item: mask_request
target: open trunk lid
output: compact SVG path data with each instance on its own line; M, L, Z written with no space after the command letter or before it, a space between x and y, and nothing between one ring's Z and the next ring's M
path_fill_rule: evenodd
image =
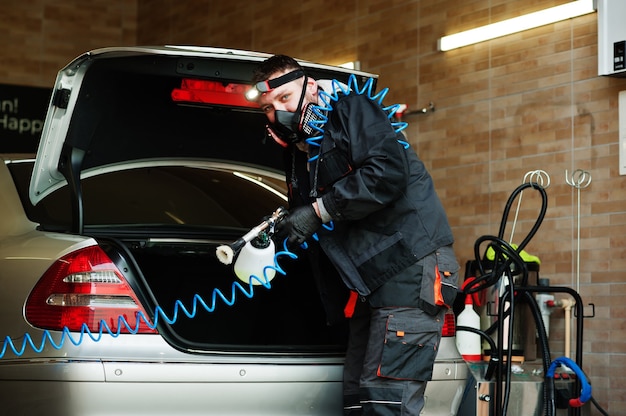
M243 51L195 47L127 47L95 50L77 58L58 73L45 122L29 193L30 200L36 204L67 180L73 188L77 188L81 172L93 170L103 166L148 158L197 157L229 160L282 169L281 153L270 143L265 143L264 130L265 118L256 105L245 100L254 68L269 55ZM302 61L310 76L346 82L351 74L356 74L360 81L375 75Z

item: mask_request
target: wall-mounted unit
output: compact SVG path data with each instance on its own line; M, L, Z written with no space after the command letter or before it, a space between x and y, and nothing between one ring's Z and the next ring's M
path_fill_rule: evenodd
M626 77L626 0L597 0L598 32L598 75L604 75L622 77Z

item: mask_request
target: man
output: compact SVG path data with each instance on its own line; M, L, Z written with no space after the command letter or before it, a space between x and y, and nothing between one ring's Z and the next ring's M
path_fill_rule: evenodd
M286 174L290 191L290 215L280 224L290 243L311 242L314 234L344 283L354 294L346 306L347 314L352 317L344 374L344 415L418 415L423 407L426 382L431 379L445 311L455 298L459 266L452 250L453 236L431 178L416 154L398 141L404 137L391 126L387 113L368 95L345 90L333 92L321 99L321 83L307 76L301 66L289 56L276 55L263 62L254 72L253 81L260 95L255 99L268 118L268 133L287 149Z

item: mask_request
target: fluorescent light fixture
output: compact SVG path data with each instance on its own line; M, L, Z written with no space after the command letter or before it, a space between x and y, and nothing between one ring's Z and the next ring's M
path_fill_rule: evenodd
M469 30L446 36L439 39L437 48L441 51L445 51L496 38L549 24L568 19L590 13L595 12L594 0L576 0L565 4L542 10L517 17Z

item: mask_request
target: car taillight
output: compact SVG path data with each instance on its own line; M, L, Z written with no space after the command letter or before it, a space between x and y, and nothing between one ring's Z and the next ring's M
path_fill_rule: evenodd
M247 100L245 95L246 91L250 89L250 85L233 83L225 83L222 81L215 81L183 78L181 82L181 87L173 89L171 93L171 97L174 102L216 104L221 105L254 108L258 108L258 104L253 101Z
M442 335L444 337L450 337L455 336L456 332L455 317L453 310L449 310L445 313L444 318L444 322L443 326Z
M26 319L32 325L41 329L80 331L85 324L91 332L97 332L102 328L106 332L105 323L112 333L158 333L147 325L144 319L148 319L146 312L128 283L115 265L99 246L91 246L71 253L57 260L44 274L30 293L25 306ZM142 314L144 318L138 320L138 314ZM128 325L129 329L125 327L124 320Z

